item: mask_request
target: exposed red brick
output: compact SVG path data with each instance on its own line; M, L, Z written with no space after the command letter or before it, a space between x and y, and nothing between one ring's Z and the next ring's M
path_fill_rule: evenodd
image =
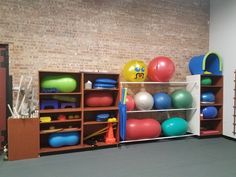
M38 81L37 74L39 70L84 71L109 71L120 73L125 63L131 59L139 59L143 60L147 63L156 56L163 55L171 57L176 65L176 73L172 80L182 80L189 74L188 67L188 61L193 55L205 53L208 49L209 28L208 24L209 18L209 0L140 0L136 1L132 0L119 0L115 1L107 0L96 0L84 1L72 0L68 1L64 0L43 0L37 1L21 0L1 1L0 12L0 42L5 43L10 42L10 72L13 76L13 82L15 86L19 83L20 75L32 75L34 79L33 85L37 87Z

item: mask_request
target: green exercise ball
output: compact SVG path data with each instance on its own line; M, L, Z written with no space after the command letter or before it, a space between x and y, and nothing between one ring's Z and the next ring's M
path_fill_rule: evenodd
M168 119L163 122L162 125L161 125L164 136L177 136L186 134L188 127L188 125L187 120L186 122L183 118L177 117L172 117Z
M201 79L201 85L212 85L212 79L209 77L205 77Z
M64 92L64 93L68 92L72 92L76 89L77 85L77 83L75 79L70 75L59 75L57 76L46 76L42 78L41 84L41 88L46 89L50 89L54 88L58 90L60 92Z
M184 89L179 89L177 90L176 90L171 94L172 102L173 107L178 109L179 108L188 108L192 107L193 98L191 94L191 93Z

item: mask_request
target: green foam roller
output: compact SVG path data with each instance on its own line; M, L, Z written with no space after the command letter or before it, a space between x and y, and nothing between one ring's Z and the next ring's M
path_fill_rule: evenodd
M46 76L43 78L42 79L41 84L41 88L46 89L56 88L59 92L72 92L76 89L77 85L77 83L75 79L70 75L59 75L57 76Z
M205 77L201 79L201 85L212 85L212 79L209 77Z

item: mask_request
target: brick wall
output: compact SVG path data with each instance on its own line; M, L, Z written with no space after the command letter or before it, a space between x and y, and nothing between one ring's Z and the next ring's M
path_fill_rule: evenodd
M174 61L176 65L176 74L172 80L183 80L188 73L188 59L195 54L202 54L208 50L208 40L209 0L118 0L114 1L110 0L36 0L2 0L0 3L0 43L10 43L10 72L13 76L13 82L15 86L19 83L20 75L32 75L34 79L34 86L37 87L37 70L81 71L79 70L100 71L110 71L119 73L122 69L124 63L131 59L143 59L146 63L156 56L163 55L171 57Z

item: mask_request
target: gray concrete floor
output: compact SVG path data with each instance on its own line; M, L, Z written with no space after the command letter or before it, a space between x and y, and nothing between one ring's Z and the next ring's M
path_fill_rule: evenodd
M63 154L46 156L35 159L15 161L0 161L0 177L236 177L236 141L234 141L223 138L198 139L194 138L187 138L185 139L173 140L152 142L139 144L122 145L121 148L113 148Z

